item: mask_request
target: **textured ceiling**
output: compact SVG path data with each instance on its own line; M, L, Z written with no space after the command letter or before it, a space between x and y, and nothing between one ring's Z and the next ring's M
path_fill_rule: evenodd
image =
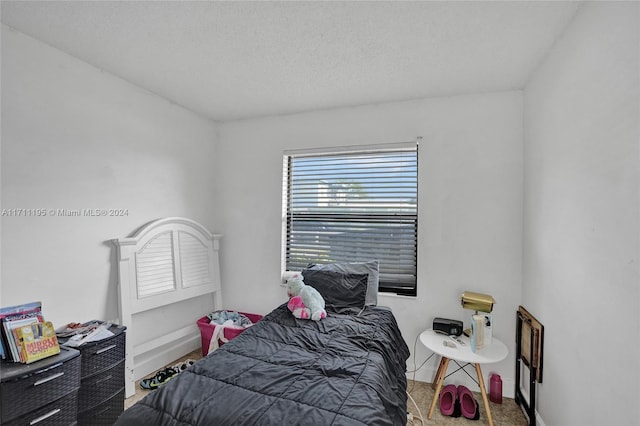
M551 1L399 2L395 1L359 2L318 1L312 2L103 1L3 1L0 7L3 23L113 74L210 118L221 121L355 105L466 93L520 89L575 13L579 2Z

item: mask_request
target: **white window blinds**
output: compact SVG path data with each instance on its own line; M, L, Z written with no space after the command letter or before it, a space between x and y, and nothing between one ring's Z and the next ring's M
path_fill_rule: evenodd
M380 291L411 295L416 295L417 248L418 150L416 143L395 147L354 152L294 153L285 154L284 163L285 184L284 193L285 226L284 261L287 270L301 270L310 263L355 262L378 260L380 269Z

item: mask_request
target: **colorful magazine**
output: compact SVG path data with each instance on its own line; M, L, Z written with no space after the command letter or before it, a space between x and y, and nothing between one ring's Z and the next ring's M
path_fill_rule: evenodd
M20 356L20 343L15 333L18 328L32 324L36 324L40 322L38 317L25 317L23 318L18 318L14 320L3 323L4 331L8 337L9 344L11 353L11 357L14 361L19 362L17 361L23 362Z
M15 334L19 343L21 361L28 364L41 359L60 353L60 349L54 328L51 322L33 323L33 324L21 327L15 329Z
M20 325L24 325L30 323L36 321L43 322L42 309L42 305L40 301L25 304L0 308L0 356L4 359L16 362L20 361L14 334L12 329Z

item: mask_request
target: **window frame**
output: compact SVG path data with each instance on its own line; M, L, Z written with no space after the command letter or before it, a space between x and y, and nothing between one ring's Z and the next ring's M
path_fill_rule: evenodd
M299 262L290 262L290 249L296 246L289 241L295 217L311 219L318 221L324 220L331 222L349 221L358 218L368 223L378 221L385 227L389 227L389 223L401 223L406 228L410 228L412 233L412 243L402 247L409 247L413 250L413 254L409 253L409 257L413 257L412 262L402 274L400 278L393 276L388 272L394 268L384 264L384 259L361 258L356 260L350 259L333 258L330 262L359 261L379 260L381 273L379 293L394 294L406 296L417 296L418 240L418 203L419 193L418 188L419 176L418 157L420 144L416 141L406 143L319 149L285 151L283 155L283 181L282 250L281 254L282 270L286 271L294 263L297 270L303 267ZM411 176L415 190L415 194L412 213L401 213L395 212L387 214L375 213L375 209L368 213L348 213L344 214L332 213L296 213L291 206L295 203L292 199L294 175L293 166L295 159L314 157L319 158L334 157L341 158L346 162L348 157L371 154L392 156L399 154L415 156L411 161L412 166L406 166L407 171L415 169L415 174ZM330 263L316 260L308 263ZM395 237L398 241L401 237Z

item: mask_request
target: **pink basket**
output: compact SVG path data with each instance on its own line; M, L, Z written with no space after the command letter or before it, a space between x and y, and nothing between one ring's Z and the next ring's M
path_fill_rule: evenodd
M210 324L209 318L205 316L197 320L197 325L201 333L202 353L203 357L207 355L209 348L211 339L216 329L219 325L215 324ZM223 332L225 338L229 341L241 334L245 329L225 328ZM254 324L263 318L262 315L240 312L239 313L244 315L251 320ZM219 339L217 343L221 346L225 343Z

